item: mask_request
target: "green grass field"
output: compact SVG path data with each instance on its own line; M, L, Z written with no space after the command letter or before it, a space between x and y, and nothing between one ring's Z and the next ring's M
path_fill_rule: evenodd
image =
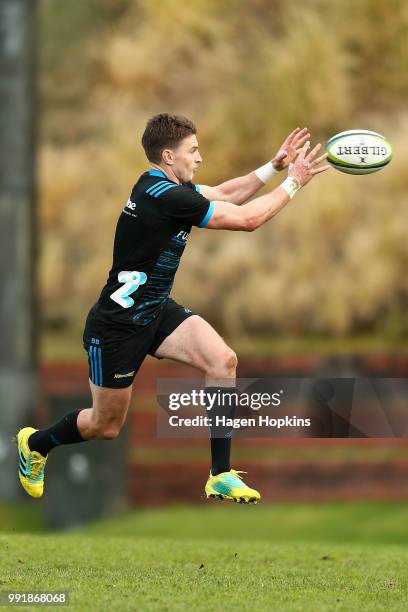
M407 509L403 503L316 504L243 507L220 502L196 508L187 507L136 511L73 532L60 534L11 532L10 527L0 535L0 590L69 590L72 610L206 610L348 610L406 610L408 598L408 542ZM35 521L32 529L39 529L39 523Z

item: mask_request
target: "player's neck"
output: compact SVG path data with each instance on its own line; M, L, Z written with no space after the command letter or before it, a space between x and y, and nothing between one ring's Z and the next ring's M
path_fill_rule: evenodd
M181 182L170 168L163 168L162 166L154 164L151 164L151 169L160 171L170 180L179 184L181 184Z

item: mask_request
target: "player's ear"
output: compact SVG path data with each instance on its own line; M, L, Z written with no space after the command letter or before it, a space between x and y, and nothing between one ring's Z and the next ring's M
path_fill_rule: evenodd
M174 155L172 150L170 149L164 149L162 152L162 160L168 165L173 165L174 161Z

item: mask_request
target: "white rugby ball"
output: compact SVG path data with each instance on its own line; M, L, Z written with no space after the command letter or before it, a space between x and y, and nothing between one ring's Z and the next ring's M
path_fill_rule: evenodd
M385 137L375 132L366 130L348 130L337 134L328 140L325 147L328 154L327 160L333 167L342 172L350 174L367 174L375 172L383 168L391 161L392 155L392 147Z

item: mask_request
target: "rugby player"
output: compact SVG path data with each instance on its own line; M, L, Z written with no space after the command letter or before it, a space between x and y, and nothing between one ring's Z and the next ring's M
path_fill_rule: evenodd
M33 497L42 497L45 465L50 451L58 446L98 439L110 440L116 438L125 421L131 396L132 383L146 355L175 360L195 367L205 374L207 388L218 391L220 398L234 387L237 363L236 355L209 323L189 309L177 304L169 295L192 226L203 228L252 232L273 218L314 176L327 170L329 166L321 163L327 155L318 155L321 145L317 145L310 151L310 135L307 129L296 128L285 140L273 159L249 174L222 183L216 186L195 185L191 182L202 161L197 140L195 125L185 117L161 113L149 119L141 141L150 166L136 182L118 220L113 250L113 262L108 279L97 301L88 314L83 337L84 347L88 354L92 407L73 411L48 428L38 430L26 426L17 433L19 459L19 479L26 492ZM225 431L221 437L211 431L211 470L205 489L206 497L219 497L242 502L256 502L261 498L259 492L245 484L240 472L230 468L231 431ZM288 176L279 186L265 195L250 199L276 173L287 168Z

